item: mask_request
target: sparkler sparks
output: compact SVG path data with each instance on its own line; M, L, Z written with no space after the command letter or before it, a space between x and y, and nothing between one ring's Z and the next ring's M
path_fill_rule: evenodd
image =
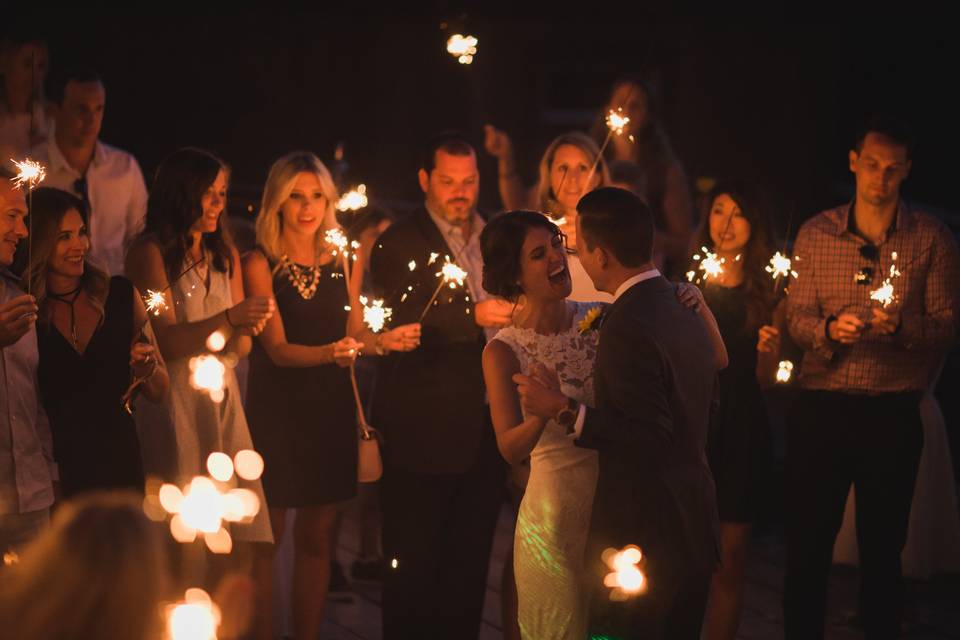
M606 124L612 133L618 135L622 135L624 129L630 121L630 117L623 115L622 108L618 108L616 111L611 109L606 117Z
M442 276L445 283L449 283L451 289L464 285L464 280L467 276L467 272L454 263L450 261L449 256L445 256L445 262L437 276Z
M11 179L15 188L20 189L26 184L28 191L31 191L39 185L46 177L46 168L41 164L28 158L21 161L11 159L11 161L16 167L18 171L17 175Z
M260 500L254 491L243 488L233 488L223 492L209 477L197 476L182 490L173 484L163 484L160 488L157 497L162 508L171 515L170 532L176 540L183 543L193 542L198 535L202 535L209 549L215 553L229 553L232 548L232 540L228 532L223 526L223 522L243 522L251 520L260 510ZM215 452L208 457L207 466L212 478L222 483L232 481L235 470L238 477L253 481L259 478L263 468L262 458L253 450L242 450L232 460L223 452Z
M615 601L624 601L631 597L639 594L646 590L647 580L638 566L643 557L641 550L636 545L629 545L620 551L610 548L604 551L602 559L612 571L604 577L604 585L612 589L609 598Z
M364 296L360 295L359 299L363 307L363 322L375 333L379 333L383 328L392 315L392 309L388 307L384 307L384 299L379 299L369 300Z
M477 54L478 39L472 35L453 34L447 41L446 45L448 53L457 58L459 64L472 64L474 56Z
M167 304L165 295L163 291L156 291L148 289L147 294L144 298L144 303L148 313L158 316L169 308Z
M417 266L416 261L412 260L408 263L408 268L411 272L415 270Z
M778 251L771 257L769 264L764 268L775 281L782 277L792 276L794 278L798 278L798 273L792 269L792 260Z
M464 281L468 274L456 264L450 261L449 256L445 256L445 260L440 271L436 275L441 280L420 316L419 322L422 322L427 313L437 298L441 290L446 283L451 289L464 285ZM431 254L430 262L427 264L432 264L435 260L438 254Z
M219 403L223 401L224 397L226 366L217 356L210 354L205 354L190 359L189 364L192 373L190 381L193 388L206 391L214 402Z
M336 206L337 210L342 212L349 211L356 211L365 207L368 205L368 198L366 194L366 188L364 184L360 184L356 189L350 190L343 194Z
M719 258L716 252L711 252L705 247L701 247L702 255L694 253L693 260L698 262L697 270L689 270L686 274L687 279L692 282L696 277L696 271L698 270L702 272L702 276L696 279L697 284L705 282L710 278L716 278L723 274L724 270L725 258ZM741 259L741 255L738 254L735 258L736 262Z
M171 640L217 640L216 632L221 622L221 614L219 609L204 590L197 588L190 588L185 593L184 601L166 607L167 637Z
M794 365L790 360L779 361L778 369L776 373L776 383L785 384L791 381Z
M892 262L889 272L889 276L885 278L880 287L870 292L870 299L880 302L882 307L885 308L897 301L893 281L902 274L897 268L896 263L898 256L896 252L891 253Z

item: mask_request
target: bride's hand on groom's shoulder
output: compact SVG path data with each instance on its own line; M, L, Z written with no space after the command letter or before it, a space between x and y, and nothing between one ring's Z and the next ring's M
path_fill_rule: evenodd
M699 287L690 283L676 283L676 293L678 301L683 305L696 311L700 310L701 306L704 302L703 295Z
M536 363L531 367L530 375L516 374L512 377L513 382L517 384L517 389L524 411L529 415L534 415L547 420L555 417L568 403L568 398L561 393L559 379L556 372L548 369L541 364Z

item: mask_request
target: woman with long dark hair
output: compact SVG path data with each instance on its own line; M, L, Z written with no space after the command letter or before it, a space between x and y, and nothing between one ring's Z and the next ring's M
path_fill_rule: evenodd
M151 317L161 351L168 363L172 387L163 415L145 418L141 427L141 436L171 429L175 439L175 454L162 453L144 462L158 474L184 482L197 475L205 474L209 454L221 451L232 457L240 450L253 448L234 370L227 366L220 397L191 387L190 358L208 353L207 338L219 331L225 342L221 354L225 361L249 353L251 336L258 334L274 311L273 298L244 296L239 256L224 225L228 169L218 158L200 149L184 148L168 156L159 166L148 202L145 230L130 249L126 261L126 271L141 290L166 291L166 306ZM260 480L240 482L259 494L262 509L252 523L237 525L234 539L271 542L272 536Z
M38 345L40 360L38 374L41 397L50 421L62 493L66 498L87 490L103 488L129 488L141 492L145 489L140 450L133 418L124 408L122 399L133 375L143 381L142 390L151 401L158 402L167 394L168 378L164 364L151 339L139 339L148 315L139 294L128 279L118 276L111 277L86 259L91 246L83 202L70 194L53 188L39 188L33 192L30 212L33 232L31 258L24 275L24 289L29 284L39 307Z
M722 544L721 563L714 576L706 622L707 638L735 638L742 609L746 550L772 457L771 434L760 388L774 383L779 357L783 313L775 310L774 283L765 268L773 252L768 221L749 186L734 182L721 183L712 191L709 210L698 233L698 244L714 252L724 261L722 274L708 279L703 287L704 297L715 315L729 355L729 366L719 373L719 410L708 437L707 454L717 488Z

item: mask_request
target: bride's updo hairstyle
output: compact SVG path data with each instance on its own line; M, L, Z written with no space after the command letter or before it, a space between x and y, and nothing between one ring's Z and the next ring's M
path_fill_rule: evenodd
M483 263L483 288L492 295L515 301L523 292L520 287L519 282L521 275L521 255L524 242L528 232L535 228L543 228L554 234L560 234L560 229L543 214L536 211L518 210L504 213L496 217L487 224L481 233L480 240Z

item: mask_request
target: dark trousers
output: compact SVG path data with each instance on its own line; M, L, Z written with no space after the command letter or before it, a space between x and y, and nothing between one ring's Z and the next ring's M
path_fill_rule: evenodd
M469 640L478 637L486 588L486 579L494 531L502 501L506 467L496 448L491 426L476 462L466 473L453 475L419 474L387 466L382 481L381 500L384 555L389 564L396 559L396 568L388 568L383 591L383 637L387 640L433 637Z
M823 639L825 618L827 582L835 539L840 527L851 482L856 490L856 524L861 568L860 611L866 638L895 638L899 635L903 595L900 555L906 540L910 509L923 438L918 406L920 393L909 393L869 396L807 390L798 396L788 423L785 473L786 491L785 514L787 565L784 593L784 622L787 639Z

